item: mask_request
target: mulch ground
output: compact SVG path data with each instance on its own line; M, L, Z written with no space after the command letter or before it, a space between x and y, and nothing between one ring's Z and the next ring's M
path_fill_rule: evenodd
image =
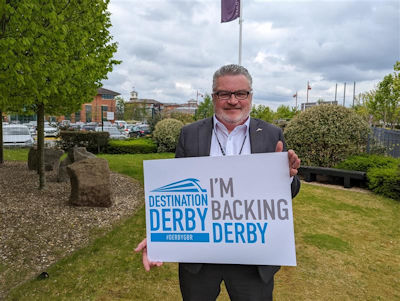
M52 264L76 250L88 244L93 238L93 232L98 229L107 230L120 220L133 214L143 201L143 188L139 182L126 176L115 173L111 173L111 182L113 198L113 206L106 208L77 207L69 205L70 183L56 183L56 175L51 172L46 174L47 186L44 190L38 191L39 178L35 171L29 171L26 162L5 162L0 168L0 300L4 298L10 289L27 280L39 274Z

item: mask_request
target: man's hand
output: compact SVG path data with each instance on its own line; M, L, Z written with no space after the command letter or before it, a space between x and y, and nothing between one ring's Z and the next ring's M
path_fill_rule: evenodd
M134 250L136 252L142 252L142 259L143 265L146 271L150 271L151 267L156 266L158 267L162 265L164 263L162 262L157 262L149 261L147 254L147 237L140 242Z
M299 166L300 168L300 163L301 161L293 150L288 150L288 157L289 165L290 177L297 175L298 171ZM283 143L282 141L278 141L275 152L282 152L283 150Z

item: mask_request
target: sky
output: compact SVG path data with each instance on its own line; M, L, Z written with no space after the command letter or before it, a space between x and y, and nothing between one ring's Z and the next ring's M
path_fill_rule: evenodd
M335 100L335 88L337 83L337 102L352 105L355 81L355 95L374 89L384 76L394 71L393 66L400 57L400 1L380 0L337 0L333 1L319 0L242 0L242 65L248 69L253 78L253 104L270 106L274 110L281 105L296 106L293 95L297 92L298 106L307 100L307 81L310 85L308 102L314 102L320 99ZM104 88L118 92L125 100L129 100L131 90L137 91L139 98L154 99L164 103L184 103L190 99L204 100L199 94L211 94L212 78L214 72L224 64L238 63L239 49L239 19L221 24L221 0L111 0L109 6L112 26L110 30L114 42L118 42L118 50L114 57L121 61L102 83Z

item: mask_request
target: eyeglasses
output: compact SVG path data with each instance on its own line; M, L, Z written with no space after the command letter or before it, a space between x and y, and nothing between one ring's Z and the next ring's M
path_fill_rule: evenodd
M218 100L227 100L231 99L232 94L234 95L237 100L243 100L247 99L249 95L252 91L251 91L239 90L241 91L236 91L232 92L228 91L218 91L212 94L217 96Z

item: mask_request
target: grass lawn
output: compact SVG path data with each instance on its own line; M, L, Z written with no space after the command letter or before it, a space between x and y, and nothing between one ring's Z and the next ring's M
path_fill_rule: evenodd
M275 300L400 300L400 203L374 194L303 184L300 194L294 199L294 216L297 257L297 267L283 267L276 277ZM144 208L87 247L80 250L50 267L47 271L51 277L45 280L33 280L14 289L8 296L8 300L180 300L176 263L169 263L148 273L143 270L140 256L132 251L134 247L145 235ZM143 159L170 158L171 154L155 155L100 155L109 160L111 169L124 173L143 181L141 173ZM217 300L228 300L226 292Z

